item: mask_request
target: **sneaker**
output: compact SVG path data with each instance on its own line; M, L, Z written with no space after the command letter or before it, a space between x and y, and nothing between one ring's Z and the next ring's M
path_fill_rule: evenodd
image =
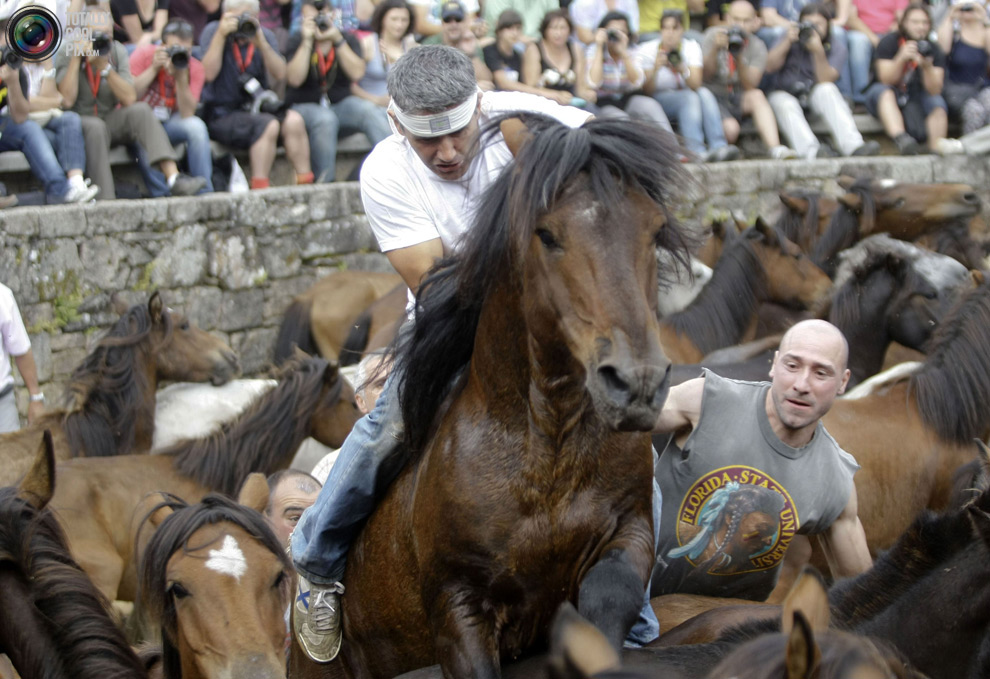
M64 203L87 203L93 201L100 191L99 186L94 185L90 186L70 185L69 189L63 197Z
M303 576L299 575L293 614L293 630L297 641L309 658L318 663L328 663L336 657L340 649L342 640L339 596L344 593L344 586L338 582L328 586L309 583Z
M724 162L738 159L741 154L739 149L734 145L724 145L709 151L704 158L705 162Z
M771 148L769 154L770 158L776 160L786 160L798 158L798 155L796 151L784 145L778 145Z
M919 155L922 151L922 147L912 136L905 132L898 135L894 140L894 141L898 148L901 155L908 156Z
M941 138L936 141L936 150L938 154L943 156L948 155L961 155L966 153L963 143L959 139L947 138Z
M172 186L170 192L172 196L191 196L196 194L206 186L206 179L201 177L193 177L183 173L179 173Z
M874 140L869 140L854 150L850 155L854 157L865 156L874 156L879 154L880 150L880 146L878 142Z
M817 150L815 154L815 159L821 159L834 158L839 156L834 149L827 144L822 144Z

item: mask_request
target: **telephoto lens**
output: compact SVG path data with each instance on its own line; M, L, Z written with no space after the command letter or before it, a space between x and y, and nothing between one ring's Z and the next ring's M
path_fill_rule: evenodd
M6 65L15 70L19 69L23 62L23 57L14 50L9 47L5 46L0 51L0 65Z
M187 69L189 66L190 53L184 46L178 45L174 45L166 49L172 64L175 69L182 70Z
M110 54L112 47L112 37L106 33L99 31L94 31L92 34L92 49L99 56L106 56Z

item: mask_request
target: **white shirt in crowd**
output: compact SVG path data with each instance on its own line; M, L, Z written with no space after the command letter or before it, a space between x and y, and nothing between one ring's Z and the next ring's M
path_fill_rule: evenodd
M32 347L12 291L6 285L0 284L0 391L14 382L11 367L11 357L24 355Z
M684 76L670 68L665 66L657 71L655 78L655 86L658 91L682 89L686 88L687 84ZM700 44L696 41L690 39L682 38L679 52L683 63L692 68L703 68L703 54ZM644 72L652 69L658 52L661 48L661 40L657 39L640 44L636 49L637 63Z

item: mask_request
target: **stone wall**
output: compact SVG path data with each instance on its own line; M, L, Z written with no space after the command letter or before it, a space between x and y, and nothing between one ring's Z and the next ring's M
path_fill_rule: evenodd
M291 298L328 273L345 268L390 270L367 227L356 183L274 189L237 195L225 194L198 197L12 209L0 212L0 281L12 288L30 332L42 384L51 404L59 397L64 381L115 318L110 300L114 295L128 304L146 301L151 290L160 288L168 304L185 312L195 324L223 336L240 355L246 376L263 372L270 358L281 315ZM841 159L811 162L747 161L689 168L698 180L693 191L677 207L677 214L687 223L698 225L727 210L753 221L758 214L772 219L779 209L777 190L802 186L837 192L836 176L845 173L920 182L943 181L971 183L982 197L987 193L988 163L983 159L883 158ZM17 390L22 413L26 410L26 389Z

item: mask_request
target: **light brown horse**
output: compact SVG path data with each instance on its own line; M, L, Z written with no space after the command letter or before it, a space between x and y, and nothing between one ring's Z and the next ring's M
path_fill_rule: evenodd
M399 274L362 271L339 271L322 278L306 291L294 298L285 312L275 344L274 357L277 364L292 357L294 345L311 355L319 355L329 360L339 360L344 345L356 320L377 300L391 293L401 298L401 305L405 306L405 292L396 292L397 288L405 291L405 286ZM371 337L394 317L376 318L367 327L366 336Z
M150 509L156 528L141 559L142 600L153 619L161 624L161 661L163 679L285 679L286 629L284 615L295 580L294 571L285 552L262 513L268 501L268 487L263 474L252 474L245 483L236 502L220 494L210 494L192 506L173 499Z
M756 226L727 241L710 280L691 304L682 311L662 319L660 326L661 341L668 358L675 364L696 363L712 351L754 339L758 310L761 303L770 301L800 308L808 308L825 298L831 286L831 280L779 231L758 220Z
M63 406L47 413L25 429L0 436L0 486L12 484L30 467L38 437L45 428L52 432L57 460L62 461L75 456L121 455L150 449L154 426L155 394L159 380L224 383L239 373L237 357L223 341L194 326L182 315L165 308L161 295L155 291L147 305L137 305L127 311L74 372L66 389Z
M147 535L138 536L138 524L148 506L157 502L161 491L194 503L211 491L234 494L252 471L268 474L288 466L301 442L309 435L328 446L339 447L359 415L350 385L339 374L336 365L318 357L287 363L279 377L279 384L248 407L243 414L208 437L177 443L160 454L72 460L59 466L60 483L51 504L66 532L73 555L103 593L111 600L135 601L136 577L135 551L140 551Z

